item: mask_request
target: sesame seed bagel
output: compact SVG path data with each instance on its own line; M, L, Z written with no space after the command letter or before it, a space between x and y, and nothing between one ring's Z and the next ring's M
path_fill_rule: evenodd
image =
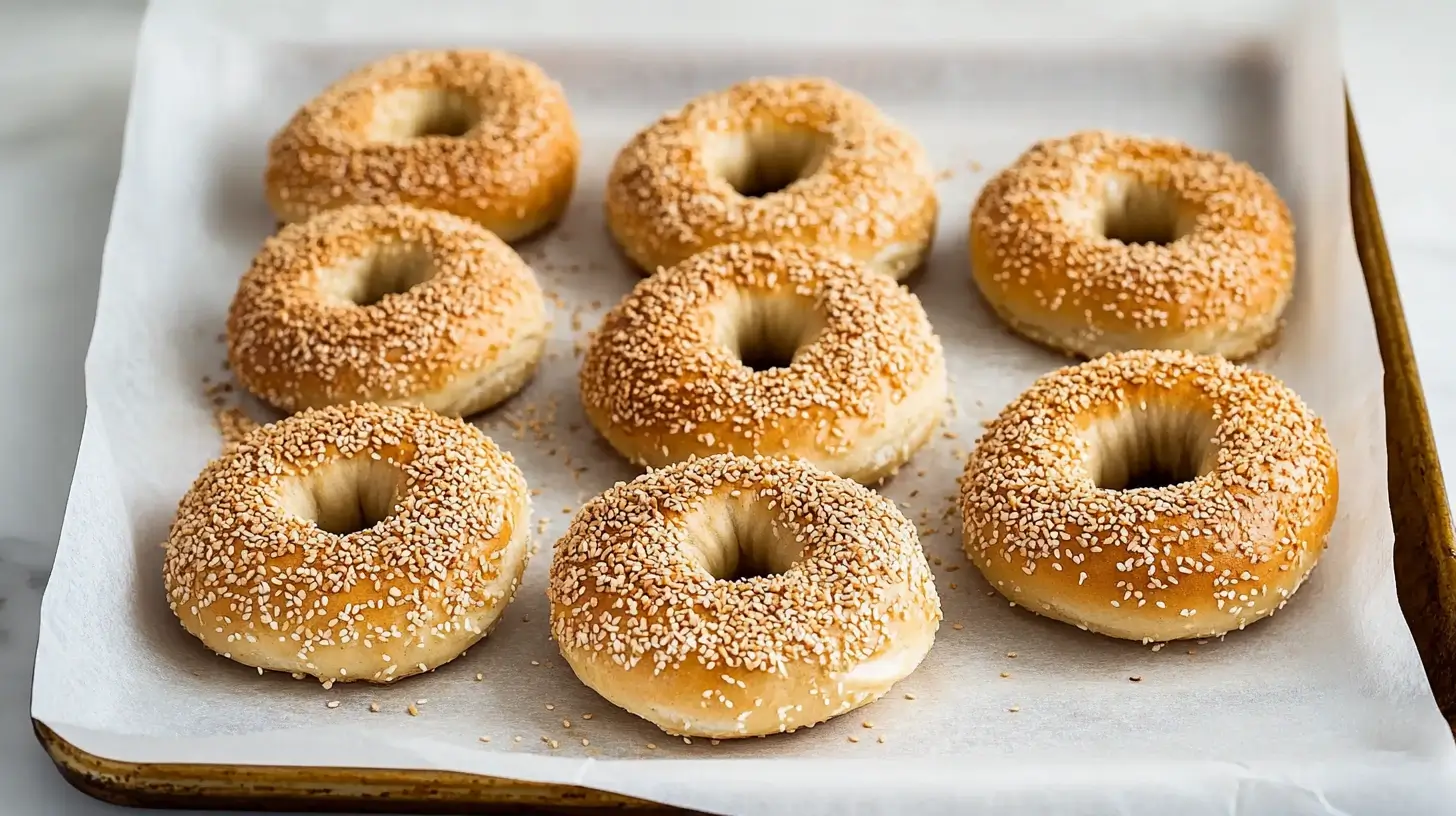
M1103 357L1045 375L1003 411L986 432L968 461L961 487L965 551L993 586L1009 600L1040 614L1110 636L1147 642L1220 635L1273 613L1293 595L1320 557L1337 510L1338 484L1336 456L1322 421L1275 377L1214 358L1174 351L1133 351Z
M607 316L588 347L580 374L581 397L589 420L614 448L636 463L655 466L718 453L799 457L836 474L868 483L891 475L930 437L943 416L947 389L943 350L918 299L886 276L871 272L840 254L798 245L728 244L714 247L640 282Z
M230 309L227 329L229 362L240 383L259 397L287 412L353 401L421 405L449 415L466 415L483 410L515 394L532 377L546 343L545 300L530 268L509 246L480 225L453 215L401 206L353 206L323 212L303 223L289 225L266 241L241 281Z
M475 427L422 409L356 404L303 412L255 431L206 467L182 499L165 548L163 576L169 604L185 628L222 656L263 669L314 675L323 680L389 682L448 663L490 631L513 596L529 555L529 500L525 480L511 458Z
M757 736L810 726L875 700L915 670L932 645L940 618L939 599L915 529L888 498L799 461L722 454L660 469L614 487L584 505L554 550L548 585L553 637L577 676L606 699L673 734L722 738Z
M986 185L973 210L970 223L973 278L990 305L1013 330L1038 343L1084 358L1132 348L1170 348L1243 359L1273 341L1292 290L1295 263L1294 232L1289 211L1272 184L1251 167L1221 153L1199 150L1175 141L1143 139L1101 132L1084 132L1038 143Z
M637 134L619 154L609 178L606 197L607 222L628 257L649 274L709 247L728 242L787 241L834 248L899 281L921 266L933 238L938 206L928 161L915 138L884 117L867 99L826 79L804 78L751 80L698 98Z
M563 90L534 63L506 53L487 51L418 51L398 54L365 67L340 80L302 108L271 141L265 181L269 201L278 218L287 222L303 220L322 210L353 204L403 204L446 211L474 220L507 241L522 238L558 220L570 200L579 156L579 140Z

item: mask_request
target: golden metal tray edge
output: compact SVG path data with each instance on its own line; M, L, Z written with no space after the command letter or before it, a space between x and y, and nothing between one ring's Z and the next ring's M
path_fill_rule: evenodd
M101 757L77 748L39 721L33 720L36 735L66 780L84 793L111 803L134 806L274 810L406 812L566 812L683 813L677 809L634 798L580 787L523 782L454 772L296 767L129 763ZM1346 99L1351 209L1357 250L1366 281L1385 370L1389 489L1395 535L1395 572L1400 606L1411 628L1440 710L1450 722L1456 713L1456 537L1427 408L1354 115Z

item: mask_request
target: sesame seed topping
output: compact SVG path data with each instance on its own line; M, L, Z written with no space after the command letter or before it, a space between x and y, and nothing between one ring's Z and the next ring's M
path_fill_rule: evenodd
M406 654L413 658L425 644L477 639L483 631L479 622L504 609L525 556L506 572L502 554L524 547L524 537L514 535L526 516L525 479L509 458L475 427L425 410L358 404L304 412L262 428L209 464L180 503L165 550L163 576L169 602L184 626L212 646L227 638L231 659L274 669L320 675L323 655L334 668L322 679L391 681L414 672L397 668ZM365 529L339 535L292 511L286 496L312 491L312 480L355 478L330 469L367 461L367 479L394 479L390 506L379 508L384 517ZM432 660L451 659L436 646Z
M846 672L894 645L895 632L939 619L939 599L913 527L891 501L854 482L822 472L800 461L719 455L669 466L617 485L585 504L554 549L548 584L552 635L570 664L607 661L624 671L645 664L655 673L704 674L703 705L749 708L763 705L746 692L753 682L775 682L797 670ZM775 529L772 547L781 548L785 570L745 578L717 577L700 558L702 520L718 512L762 518L762 527ZM794 712L779 711L780 722L787 725ZM669 730L688 730L679 720ZM578 676L601 674L599 667Z
M240 282L228 316L229 362L240 383L263 400L288 411L354 400L380 402L416 401L448 411L443 393L459 380L529 353L544 337L545 305L533 272L505 242L475 223L444 213L395 206L342 208L290 226L267 240ZM373 299L377 287L398 281L420 280L403 292L387 289L374 301L361 306L360 298ZM483 410L489 401L452 408L455 412Z
M975 276L979 286L1005 313L1012 327L1034 340L1086 356L1159 342L1193 343L1202 351L1226 350L1218 341L1252 331L1259 336L1238 343L1239 354L1251 354L1275 327L1292 285L1295 252L1290 212L1271 183L1252 168L1222 153L1197 150L1181 143L1090 131L1038 143L986 185L972 213L971 226ZM1167 214L1169 240L1158 242L1138 238L1126 243L1103 233L1112 212L1153 206Z
M607 186L607 218L614 235L637 264L650 272L674 264L706 248L730 241L792 242L825 246L849 253L863 262L879 261L885 273L900 279L917 266L933 231L937 210L932 172L922 148L912 136L887 119L866 99L827 80L806 78L754 79L695 99L637 134L617 156ZM761 196L740 194L719 169L718 157L726 151L756 150L752 132L780 133L814 149L812 171L777 192ZM885 257L886 250L905 245L914 249Z
M1110 634L1153 642L1223 633L1272 612L1316 562L1334 515L1337 479L1335 455L1322 421L1289 389L1272 376L1216 358L1175 351L1130 351L1050 372L1011 403L986 432L968 462L961 484L965 552L1012 603L1034 592L1033 610ZM1198 470L1189 478L1164 487L1106 488L1097 483L1104 462L1125 469L1138 467L1128 446L1156 457L1180 457ZM1099 598L1110 615L1060 612L1056 599L1062 592L1073 598ZM1074 583L1068 571L1038 568L1058 561L1082 566ZM1115 423L1121 436L1097 430L1101 423ZM1189 445L1185 451L1162 450L1172 444Z
M319 211L349 204L410 204L467 216L510 241L550 221L569 199L575 176L580 143L562 89L535 64L506 53L486 51L413 51L379 60L341 79L303 107L271 141L266 179L271 205L282 219L297 222Z
M581 369L581 396L591 422L626 457L653 467L721 452L798 457L864 482L887 475L925 441L941 416L946 385L944 354L918 299L903 288L836 255L805 247L727 244L701 254L643 281L609 313L592 339ZM787 365L756 372L742 362L743 343L774 343L764 336L785 332L784 344L796 346ZM804 326L790 326L783 310L754 304L794 303ZM889 462L878 459L880 450L893 451ZM738 320L759 321L740 331Z

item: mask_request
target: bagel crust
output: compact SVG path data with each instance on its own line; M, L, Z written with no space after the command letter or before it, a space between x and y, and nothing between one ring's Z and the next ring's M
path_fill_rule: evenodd
M208 465L181 501L165 547L163 577L169 604L185 628L222 656L261 669L313 675L324 681L391 682L449 662L490 631L513 596L529 555L529 496L524 478L510 457L475 427L420 409L358 404L305 412L256 430Z
M1044 375L993 422L970 457L961 485L965 552L998 592L1031 611L1111 636L1148 642L1222 635L1280 610L1307 577L1323 550L1337 510L1338 486L1336 455L1322 421L1289 389L1271 376L1215 358L1171 351L1135 351L1106 356ZM1168 486L1128 487L1148 468L1180 474Z
M872 269L901 281L922 265L933 239L938 207L928 160L918 140L889 120L865 98L823 78L766 78L750 80L695 99L637 134L621 151L610 173L606 196L607 223L628 257L646 274L678 263L704 249L728 242L793 242L839 250ZM783 189L747 195L737 189L769 166Z
M655 466L718 453L799 457L842 476L870 484L891 474L930 438L945 412L947 382L943 350L918 299L886 276L871 272L841 255L798 245L731 244L715 247L643 281L607 315L585 354L580 379L582 401L591 422L613 447L636 463ZM792 356L782 366L755 371L743 361L753 347L768 345Z
M415 51L402 53L368 65L340 80L302 108L271 141L265 180L268 198L277 217L286 222L301 221L323 210L353 204L401 204L445 211L476 221L506 241L516 241L558 220L570 201L580 152L579 140L563 90L534 63L506 53L491 51Z
M1272 343L1292 292L1295 267L1294 229L1288 208L1270 181L1249 166L1221 153L1199 150L1182 143L1091 131L1038 143L985 185L970 219L973 279L990 306L1012 329L1033 341L1073 355L1088 357L1134 348L1181 349L1240 360ZM1108 235L1129 231L1128 242Z
M518 391L533 376L546 342L546 303L532 271L509 246L478 224L453 215L404 207L358 206L326 211L306 222L288 226L265 243L241 281L230 308L227 335L230 367L241 383L258 397L287 412L355 401L421 405L449 415L469 415L496 404Z
M915 529L889 500L857 484L796 461L723 455L673 465L619 484L584 505L555 549L548 585L553 637L578 678L607 699L672 734L720 738L757 736L810 726L875 700L915 669L931 647L940 617L939 599Z

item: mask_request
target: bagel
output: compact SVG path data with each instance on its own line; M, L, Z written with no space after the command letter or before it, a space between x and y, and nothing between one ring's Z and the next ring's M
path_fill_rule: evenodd
M673 734L719 738L766 735L813 725L877 699L916 668L931 647L940 617L939 599L915 529L888 498L800 461L719 455L670 466L617 485L583 506L554 550L548 583L552 635L577 677L608 700Z
M277 217L286 222L305 220L320 211L351 204L402 204L450 212L476 221L506 241L516 241L558 220L570 201L581 147L563 91L539 66L515 56L495 51L412 51L386 58L346 76L299 110L270 143L265 178L268 200Z
M1282 608L1304 581L1322 553L1336 513L1339 492L1336 455L1322 421L1290 389L1271 376L1218 359L1184 352L1140 350L1110 355L1043 376L993 421L968 460L961 487L965 551L991 585L1012 602L1040 614L1110 636L1147 642L1220 635L1243 627Z
M323 212L306 222L290 225L266 242L241 281L229 311L227 330L229 365L241 384L265 401L288 412L354 401L421 405L449 415L467 415L486 409L516 393L533 376L547 340L545 300L531 270L504 242L476 223L446 213L399 206L352 206Z
M642 282L608 314L589 344L580 373L581 398L590 422L614 448L636 463L655 466L720 452L798 457L840 475L870 484L892 474L930 438L945 412L947 379L943 350L918 299L888 277L866 270L842 255L799 245L717 245Z
M1248 357L1273 341L1292 291L1295 267L1294 229L1289 211L1274 186L1254 169L1222 153L1199 150L1182 143L1091 131L1038 143L988 183L977 200L970 222L973 279L990 306L1017 334L1066 353L1086 357L1135 348L1179 349L1237 359Z
M865 98L824 78L753 79L696 99L637 134L621 151L610 173L606 195L607 223L627 256L646 274L678 263L705 248L731 242L795 242L842 251L868 267L900 281L922 265L934 234L938 206L928 160L916 139L887 119Z
M222 656L261 669L312 675L326 681L392 682L450 661L491 631L514 593L529 556L529 498L524 478L512 459L475 427L420 409L358 404L304 412L256 430L207 466L181 501L164 550L163 576L168 602L185 629Z

